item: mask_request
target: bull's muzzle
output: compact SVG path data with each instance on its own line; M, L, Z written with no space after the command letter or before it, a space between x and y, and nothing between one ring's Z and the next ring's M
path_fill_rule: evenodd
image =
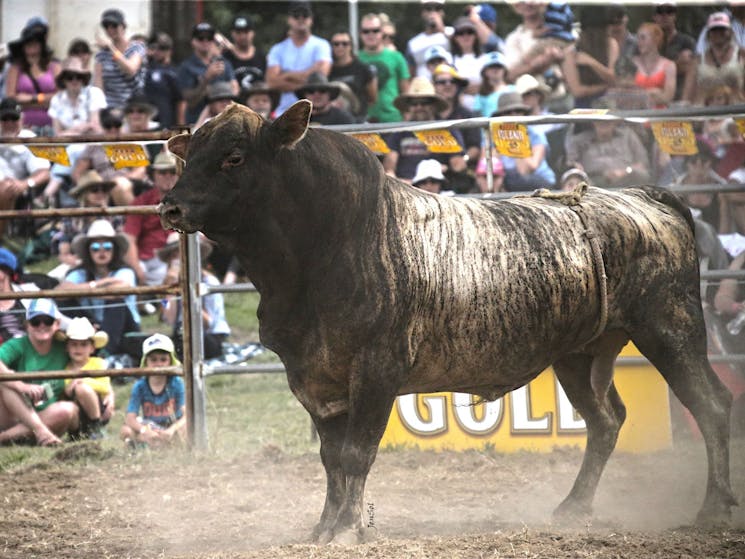
M180 207L176 204L165 201L159 204L157 209L160 217L161 224L164 229L168 229L183 230L183 213Z

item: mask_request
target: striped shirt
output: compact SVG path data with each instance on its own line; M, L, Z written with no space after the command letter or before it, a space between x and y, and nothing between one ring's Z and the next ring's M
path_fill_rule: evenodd
M128 76L123 73L114 59L111 50L104 49L95 54L95 62L101 64L102 74L102 85L108 107L124 108L128 99L137 91L143 91L146 71L146 48L139 42L133 42L128 45L124 52L125 59L137 54L142 58L142 63L137 73L133 76Z

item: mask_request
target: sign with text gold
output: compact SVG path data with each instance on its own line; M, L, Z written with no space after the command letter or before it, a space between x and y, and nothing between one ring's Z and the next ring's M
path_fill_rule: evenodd
M480 402L478 397L462 393L414 394L397 397L381 445L413 447L436 450L459 450L493 448L499 452L531 451L550 452L556 447L585 446L587 433L584 421L572 406L552 370L548 369L527 385L511 392L502 398L488 402ZM650 452L670 447L672 443L672 431L667 384L651 365L622 365L616 364L614 382L626 405L627 417L619 436L617 450L633 452ZM620 355L638 356L640 352L630 343Z
M527 129L525 125L516 123L490 122L490 129L493 142L496 149L499 154L511 157L520 158L526 158L531 156L532 152Z
M57 163L66 166L70 166L69 158L65 146L59 145L37 145L35 146L28 146L28 149L32 152L34 156L48 160L53 163Z
M734 120L737 126L739 132L744 139L745 137L745 118L735 118Z
M114 144L102 146L107 156L112 163L115 169L133 167L146 166L150 164L149 158L143 146L136 144Z
M672 121L659 121L651 123L652 130L655 138L661 149L666 153L673 155L693 155L697 153L695 136L690 122Z
M357 133L350 135L361 142L376 155L381 155L389 153L390 150L385 142L379 134L375 133Z
M433 153L458 153L462 151L462 147L458 143L454 136L447 130L441 130L417 131L413 133L421 142L425 144L428 150Z

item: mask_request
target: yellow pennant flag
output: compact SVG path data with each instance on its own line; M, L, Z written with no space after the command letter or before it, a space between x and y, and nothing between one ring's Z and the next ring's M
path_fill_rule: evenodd
M447 130L440 130L418 131L413 133L421 142L425 144L428 150L433 153L457 153L462 151L462 148L452 134Z
M69 158L65 146L61 145L38 145L34 146L28 146L28 149L32 152L34 156L45 159L58 164L66 166L70 166Z
M745 138L745 118L734 118L735 122L737 126L738 130L743 138Z
M697 153L695 136L690 122L672 121L659 121L651 123L652 130L655 138L661 149L666 153L673 155L693 155Z
M376 155L381 155L389 153L390 150L385 142L380 135L376 133L358 133L350 135L361 142Z
M107 156L112 163L115 169L130 167L148 166L150 163L149 158L143 146L136 144L114 144L110 145L102 145Z
M491 136L496 149L499 154L516 158L526 158L531 156L532 151L527 129L525 125L516 123L491 122L490 125Z

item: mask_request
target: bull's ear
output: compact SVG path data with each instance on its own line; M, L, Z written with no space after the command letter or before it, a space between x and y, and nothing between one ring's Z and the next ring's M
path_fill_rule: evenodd
M191 138L191 135L187 133L183 133L172 137L167 141L167 147L169 151L183 161L185 161L187 149Z
M272 124L270 130L271 139L274 149L290 149L296 145L305 135L309 125L312 106L310 101L303 99L295 103L276 120Z

